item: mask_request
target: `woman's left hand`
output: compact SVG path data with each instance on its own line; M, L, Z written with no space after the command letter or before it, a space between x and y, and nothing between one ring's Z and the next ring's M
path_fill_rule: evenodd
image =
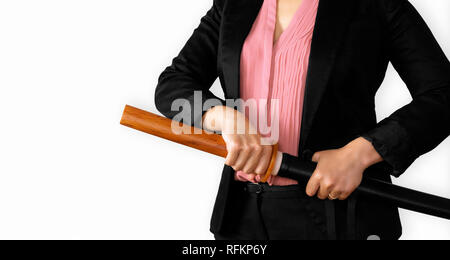
M317 162L317 166L307 185L306 191L307 195L311 197L317 195L321 199L333 199L346 200L361 183L363 176L363 172L370 166L383 160L373 147L370 142L363 138L358 138L339 149L322 151L314 154L312 161Z

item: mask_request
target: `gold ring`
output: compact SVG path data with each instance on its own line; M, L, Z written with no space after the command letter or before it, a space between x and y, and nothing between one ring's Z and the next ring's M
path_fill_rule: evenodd
M337 197L333 196L331 193L328 195L328 199L331 200L335 200L339 197L335 196Z

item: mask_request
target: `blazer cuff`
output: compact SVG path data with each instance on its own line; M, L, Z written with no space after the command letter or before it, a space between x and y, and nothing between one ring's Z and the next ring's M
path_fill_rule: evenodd
M412 141L407 132L399 123L393 120L385 119L378 124L376 128L360 136L369 141L384 160L392 169L391 175L398 177L402 175L417 158L414 148L412 145Z

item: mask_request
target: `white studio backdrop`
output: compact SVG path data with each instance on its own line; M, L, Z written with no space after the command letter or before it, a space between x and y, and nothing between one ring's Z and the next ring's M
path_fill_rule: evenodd
M0 239L212 239L209 222L224 160L120 126L119 122L123 106L129 104L157 113L153 99L158 76L179 51L211 4L212 0L125 1L121 0L27 0L0 0ZM450 140L448 139L435 150L422 157L395 183L418 190L450 198ZM450 0L411 0L430 26L448 57L450 56ZM401 210L404 229L403 239L450 239L450 221ZM380 120L411 100L406 88L394 70L390 68L385 82L377 96L377 111ZM217 81L213 88L218 95L223 96Z

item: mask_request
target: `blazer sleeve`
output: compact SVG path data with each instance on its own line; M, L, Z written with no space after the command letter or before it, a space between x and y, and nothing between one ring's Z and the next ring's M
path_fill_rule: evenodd
M158 110L165 116L171 119L181 111L172 111L172 103L176 100L182 100L183 104L183 110L186 106L190 107L190 111L182 111L190 114L190 122L183 121L183 123L196 126L200 128L201 124L202 116L204 112L202 108L206 100L213 99L222 104L225 102L217 97L209 90L218 76L217 65L217 59L219 32L221 20L221 8L217 0L215 0L211 8L201 20L200 23L178 55L173 59L172 64L163 71L159 78L155 93L155 103ZM201 95L201 103L198 97L195 99L194 94L197 90ZM194 111L194 101L197 101L196 107L196 111Z
M412 96L413 101L395 112L390 116L382 121L373 129L361 136L372 142L376 150L393 169L392 175L398 177L421 155L433 149L450 135L450 65L448 60L426 24L412 5L406 0L383 0L382 4L383 16L385 20L387 49L390 60L396 70L407 86Z

